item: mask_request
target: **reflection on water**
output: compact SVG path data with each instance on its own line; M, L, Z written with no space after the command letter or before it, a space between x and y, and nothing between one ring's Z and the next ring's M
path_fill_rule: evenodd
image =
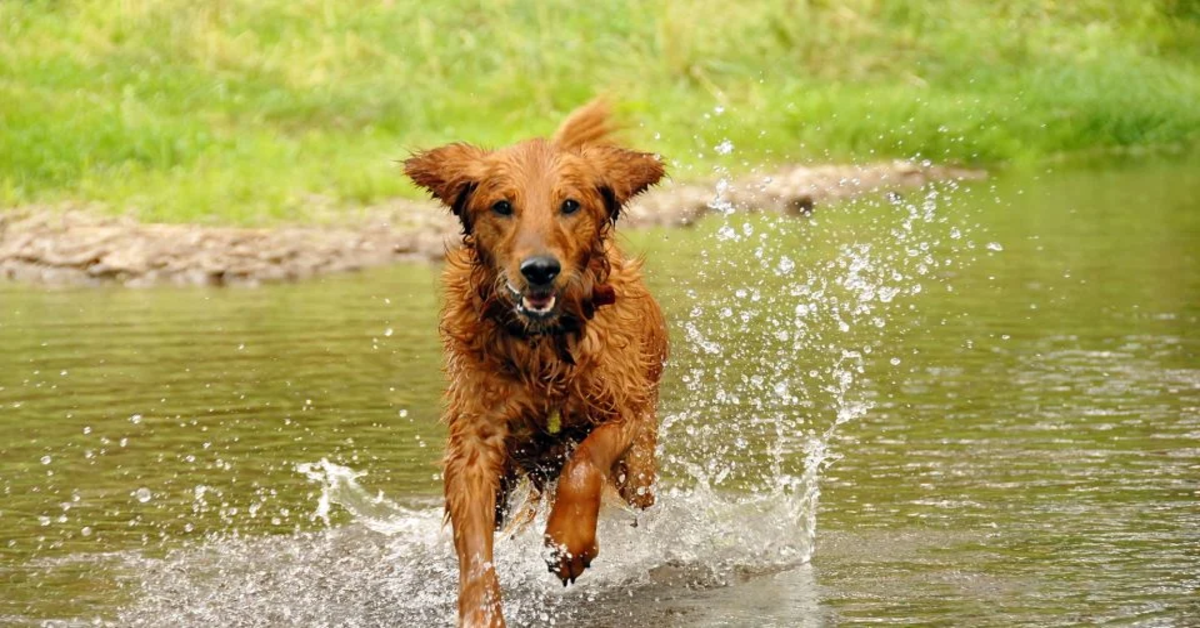
M663 397L667 489L659 506L639 517L616 507L605 516L600 560L576 586L564 589L541 567L537 526L500 543L499 558L513 625L821 625L845 621L1005 625L1119 622L1184 626L1199 616L1200 560L1200 365L1196 327L1200 309L1200 186L1190 165L1148 165L1009 177L935 203L927 219L923 196L827 209L813 221L717 220L693 230L630 235L632 248L648 251L652 281L674 323L675 350ZM0 623L112 621L115 625L444 625L451 615L456 570L437 502L440 377L434 270L416 266L252 291L199 289L50 291L0 285ZM822 469L817 553L808 564L811 504L815 470Z

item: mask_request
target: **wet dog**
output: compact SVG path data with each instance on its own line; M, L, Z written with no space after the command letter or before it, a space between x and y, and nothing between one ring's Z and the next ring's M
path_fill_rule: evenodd
M449 382L445 415L450 434L444 461L445 500L460 568L459 619L462 626L504 626L499 585L493 562L493 535L505 518L509 492L523 476L529 479L534 492L552 500L545 535L549 568L565 583L574 582L599 554L596 529L602 491L611 483L629 504L643 509L654 502L657 388L667 353L667 333L661 310L642 281L640 262L626 259L612 239L625 203L663 178L665 168L657 156L611 144L608 108L598 100L572 113L551 139L537 138L492 151L459 142L416 154L404 162L406 175L447 206L461 222L464 246L449 252L443 278L445 300L440 323Z

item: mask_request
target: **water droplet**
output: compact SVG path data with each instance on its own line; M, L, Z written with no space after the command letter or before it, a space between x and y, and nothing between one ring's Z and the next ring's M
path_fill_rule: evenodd
M987 250L995 251L999 252L1004 250L1002 245L997 242L991 242L986 245Z
M722 155L727 155L731 153L735 149L733 144L730 140L726 139L719 144L714 147L714 151Z
M92 528L88 526L84 526L80 531L82 536L87 537L91 536L93 532Z
M130 422L136 425L141 423L143 418L141 414L135 414L129 417Z
M48 455L44 455L40 460L43 465L49 465L52 461L52 457Z
M137 489L133 494L137 501L144 503L149 502L152 498L153 495L149 489L144 487L140 487L142 488Z
M390 337L393 335L394 331L393 329L389 327L384 330L384 336L386 337Z
M889 361L891 365L896 366L900 365L901 363L901 359L897 357L893 357Z

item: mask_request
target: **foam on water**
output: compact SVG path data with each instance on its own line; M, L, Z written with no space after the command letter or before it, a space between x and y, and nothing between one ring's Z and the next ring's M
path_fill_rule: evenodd
M724 215L688 282L686 302L665 304L676 316L674 357L669 367L677 380L675 396L663 400L660 452L664 475L657 506L641 514L612 506L601 515L599 558L577 584L564 589L544 566L541 534L545 513L526 528L497 540L496 557L509 625L553 625L605 617L623 625L634 616L629 599L656 600L670 591L714 588L804 565L814 553L821 470L838 458L829 443L839 426L863 416L872 409L868 374L895 372L902 357L888 354L887 334L896 334L915 296L944 282L971 242L938 211L953 186L929 188L910 201L896 197L849 204L835 209L857 219L828 230L819 210L815 220L780 217L749 220L722 198L720 185L712 206ZM348 511L352 524L284 536L241 538L235 534L153 560L138 558L140 589L117 623L134 626L174 625L321 626L448 625L454 616L458 568L439 502L401 503L360 486L361 471L322 460L296 467L322 490L312 516L328 525L334 507ZM720 254L735 246L751 256Z

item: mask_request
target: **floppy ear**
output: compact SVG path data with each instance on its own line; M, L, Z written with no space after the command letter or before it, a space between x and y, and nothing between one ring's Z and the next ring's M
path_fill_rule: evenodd
M622 208L630 199L646 190L660 180L665 175L665 167L658 155L631 150L609 145L591 145L583 148L581 152L584 158L594 165L600 173L600 191L608 207L611 219L615 221L618 217Z
M465 143L456 143L417 153L404 161L405 174L419 186L424 188L448 207L467 224L463 213L470 194L482 178L483 170L482 158L488 153L482 149Z

